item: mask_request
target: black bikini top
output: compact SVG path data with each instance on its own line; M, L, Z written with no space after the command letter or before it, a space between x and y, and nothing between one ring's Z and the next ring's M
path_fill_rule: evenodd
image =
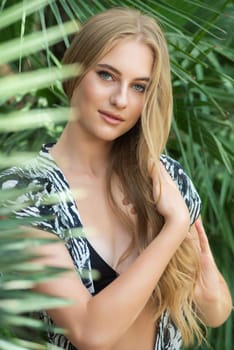
M118 273L108 264L107 264L103 259L96 251L89 242L87 240L90 253L91 268L97 270L99 274L99 276L98 277L93 279L94 288L95 290L94 295L101 291L103 289L108 285L115 279L118 277Z

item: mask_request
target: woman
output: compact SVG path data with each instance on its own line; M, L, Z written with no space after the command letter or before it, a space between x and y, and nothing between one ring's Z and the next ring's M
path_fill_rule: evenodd
M226 283L215 265L200 217L200 199L190 180L176 161L162 154L170 130L172 109L172 98L169 61L166 42L159 26L153 19L132 9L113 8L90 19L76 36L64 57L64 64L78 62L83 66L82 75L63 84L71 106L71 118L57 143L43 146L38 158L21 169L10 169L1 176L2 188L28 186L28 191L21 200L25 207L17 212L18 217L32 216L37 218L34 230L30 229L31 234L48 237L55 233L55 243L36 249L42 256L38 261L45 265L68 267L70 271L51 281L36 285L33 290L70 299L74 302L67 307L51 309L42 314L49 327L49 340L65 349L95 350L179 349L183 340L185 345L192 343L195 335L200 341L202 337L199 322L216 327L225 321L231 310L231 298ZM67 329L66 337L53 333L53 324ZM80 198L71 190L84 189L85 198ZM93 278L91 269L98 270L100 277ZM48 205L48 198L52 195L56 200Z

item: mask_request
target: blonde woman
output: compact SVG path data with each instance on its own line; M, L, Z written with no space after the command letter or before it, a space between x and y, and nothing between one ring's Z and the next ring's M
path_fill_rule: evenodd
M229 315L232 303L228 288L214 262L200 217L200 199L191 181L177 162L170 157L162 155L171 125L172 97L169 60L167 46L162 32L155 20L133 9L113 8L90 19L76 36L64 57L64 64L78 62L84 67L81 76L63 84L71 106L71 117L57 143L43 146L38 158L20 169L11 169L0 176L2 187L6 188L35 185L24 196L25 208L16 213L18 217L31 216L38 218L30 234L51 237L54 232L55 243L36 249L42 256L38 261L45 265L68 267L69 271L50 281L36 285L34 289L39 292L72 300L72 304L66 307L47 310L41 315L49 327L49 341L64 349L93 350L143 350L179 349L182 343L186 345L193 343L194 338L203 339L200 324L215 327L223 323ZM66 328L66 336L53 333L53 325ZM72 189L84 189L85 198L76 197ZM57 198L55 203L48 204L48 199L51 195ZM98 278L93 278L92 270L98 270Z

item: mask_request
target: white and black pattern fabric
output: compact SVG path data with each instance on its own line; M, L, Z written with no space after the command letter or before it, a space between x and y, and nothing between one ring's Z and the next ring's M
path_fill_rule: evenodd
M170 316L168 312L165 312L161 317L160 322L158 328L158 333L156 339L155 348L153 349L158 350L179 350L182 344L182 337L180 332L172 321L171 322Z
M62 239L70 254L77 272L77 279L79 277L91 294L95 294L91 270L90 253L78 209L69 186L61 170L57 165L49 153L49 150L54 144L43 145L38 157L21 167L14 167L5 171L0 174L0 189L24 189L24 192L17 199L14 203L8 201L5 206L14 205L13 214L20 219L25 217L29 217L33 219L32 225L57 235L61 239ZM168 156L162 155L161 160L169 174L177 184L189 210L192 224L201 212L201 201L191 181L181 167L180 164ZM154 350L179 350L182 341L180 332L175 326L171 320L168 312L165 312L161 317L157 330L155 346ZM53 322L46 312L41 312L40 317L47 325L49 342L58 346L66 350L77 350L68 340L64 335L55 334Z
M184 171L179 162L175 161L175 160L168 156L162 155L160 159L161 161L172 178L176 183L182 195L189 210L190 216L190 224L192 225L196 219L199 215L201 210L201 201L199 196L191 180L188 176Z

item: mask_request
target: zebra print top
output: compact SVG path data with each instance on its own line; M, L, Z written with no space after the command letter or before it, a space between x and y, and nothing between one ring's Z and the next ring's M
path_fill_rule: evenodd
M33 225L39 228L48 231L57 235L63 240L71 256L78 274L78 277L93 295L95 291L91 272L90 253L78 209L68 184L61 170L56 164L49 153L49 149L53 144L43 145L38 156L34 159L21 167L14 167L7 170L0 174L0 188L5 189L25 189L23 194L19 195L16 202L24 205L20 209L13 211L17 218L33 217ZM189 210L191 225L199 215L201 208L201 201L190 179L185 173L178 162L167 156L162 155L161 160L168 172L177 184ZM170 319L169 313L165 312L161 317L159 325L157 328L156 340L154 350L176 350L180 349L181 343L181 334ZM54 324L46 312L41 312L40 316L47 325L49 342L58 346L66 350L76 350L65 336L54 332Z

